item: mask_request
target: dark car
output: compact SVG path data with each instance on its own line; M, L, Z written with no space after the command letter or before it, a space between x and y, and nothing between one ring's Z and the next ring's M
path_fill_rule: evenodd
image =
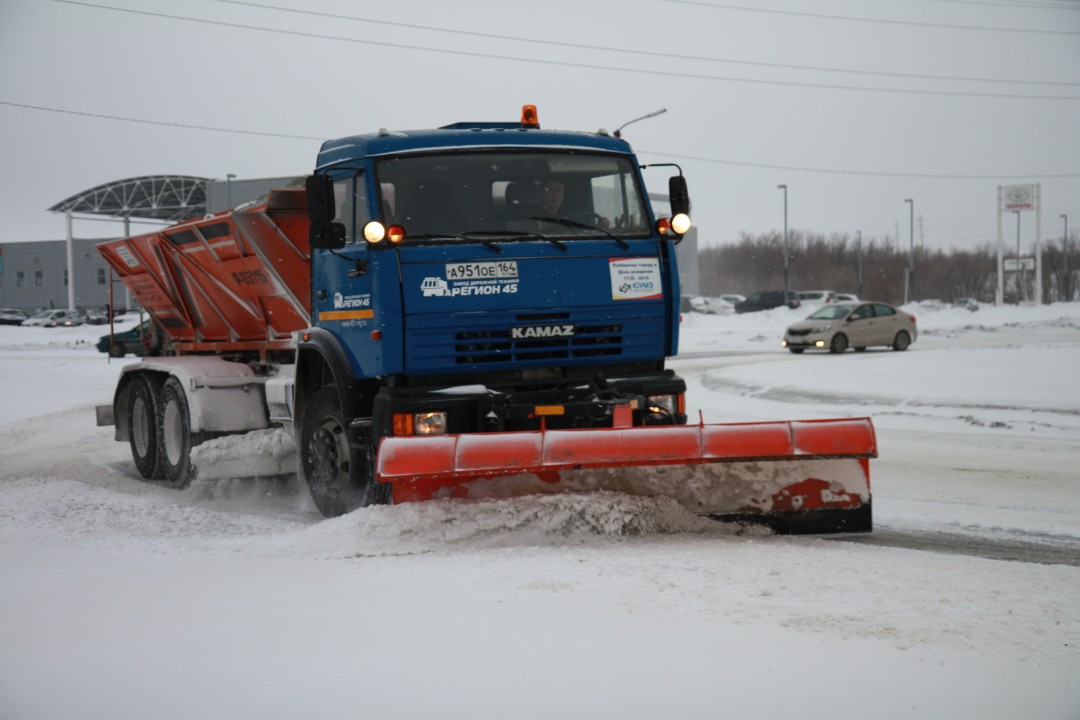
M141 357L144 353L142 335L149 332L149 319L142 323L141 328L137 326L129 330L115 333L112 338L107 334L101 337L95 347L101 352L107 353L112 357L120 358L129 353Z
M0 325L20 325L22 321L28 319L28 315L19 309L11 308L0 308Z
M735 304L734 309L737 314L759 311L780 307L798 308L801 304L796 292L788 292L785 297L785 291L763 291L752 294L744 301Z

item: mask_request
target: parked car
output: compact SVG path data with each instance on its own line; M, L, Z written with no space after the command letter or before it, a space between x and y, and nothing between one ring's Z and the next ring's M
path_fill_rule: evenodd
M88 310L85 316L85 324L100 325L108 324L110 319L108 309L103 307L102 309Z
M759 311L786 306L790 308L796 308L800 306L800 301L796 293L788 292L785 297L785 291L761 291L753 294L745 300L734 304L735 313L743 313Z
M958 307L966 309L973 312L978 311L980 308L978 301L973 298L967 297L958 298L953 301L953 307Z
M833 297L833 302L858 302L861 300L857 295L848 293L836 293Z
M19 325L28 318L27 314L21 310L13 308L0 308L0 325Z
M944 309L946 305L941 299L924 299L918 303L920 307L929 311L936 311Z
M149 320L145 320L141 325L126 331L116 333L111 337L107 334L101 337L95 347L101 352L109 354L109 356L118 358L130 353L136 356L144 356L144 350L142 336L149 332Z
M717 297L706 297L698 298L699 302L695 310L708 314L718 314L725 315L734 313L736 304L745 300L744 296L736 294L725 294Z
M916 318L892 305L881 302L861 302L857 303L831 303L820 308L805 319L787 328L782 345L798 355L808 349L825 349L834 354L843 353L849 346L860 352L871 346L888 346L897 351L905 351L917 337Z
M77 325L82 323L82 319L80 314L73 311L53 309L42 311L33 315L21 322L21 326L58 327L63 326L69 323Z
M800 291L796 293L799 299L802 304L826 304L835 301L836 292L829 290L814 290L812 291Z

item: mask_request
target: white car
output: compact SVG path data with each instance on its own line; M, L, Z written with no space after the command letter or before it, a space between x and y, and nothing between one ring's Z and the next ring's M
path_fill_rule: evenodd
M698 302L694 309L700 312L708 314L719 314L723 315L734 314L734 305L745 300L744 296L736 294L726 294L716 297L706 297L698 298Z
M816 290L814 291L800 291L796 293L802 305L806 305L827 304L835 301L836 292L829 290Z
M55 309L42 311L31 316L27 319L21 322L21 326L58 327L73 324L82 324L81 314L68 310L59 310Z

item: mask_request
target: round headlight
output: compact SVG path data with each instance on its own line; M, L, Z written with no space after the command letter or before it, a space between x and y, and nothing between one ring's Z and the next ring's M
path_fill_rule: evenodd
M671 227L677 235L682 235L689 231L691 225L691 221L688 215L684 213L678 213L671 218Z
M366 241L372 244L382 241L386 235L386 229L379 221L370 221L363 227L363 234Z

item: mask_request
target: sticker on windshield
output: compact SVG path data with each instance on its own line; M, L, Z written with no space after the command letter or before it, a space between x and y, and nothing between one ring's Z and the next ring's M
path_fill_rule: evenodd
M420 288L424 297L460 297L509 294L515 294L518 289L518 267L516 261L488 261L480 262L447 263L445 267L446 278L429 276L424 278Z
M613 300L628 300L659 299L663 297L658 257L649 258L609 259L609 266Z

